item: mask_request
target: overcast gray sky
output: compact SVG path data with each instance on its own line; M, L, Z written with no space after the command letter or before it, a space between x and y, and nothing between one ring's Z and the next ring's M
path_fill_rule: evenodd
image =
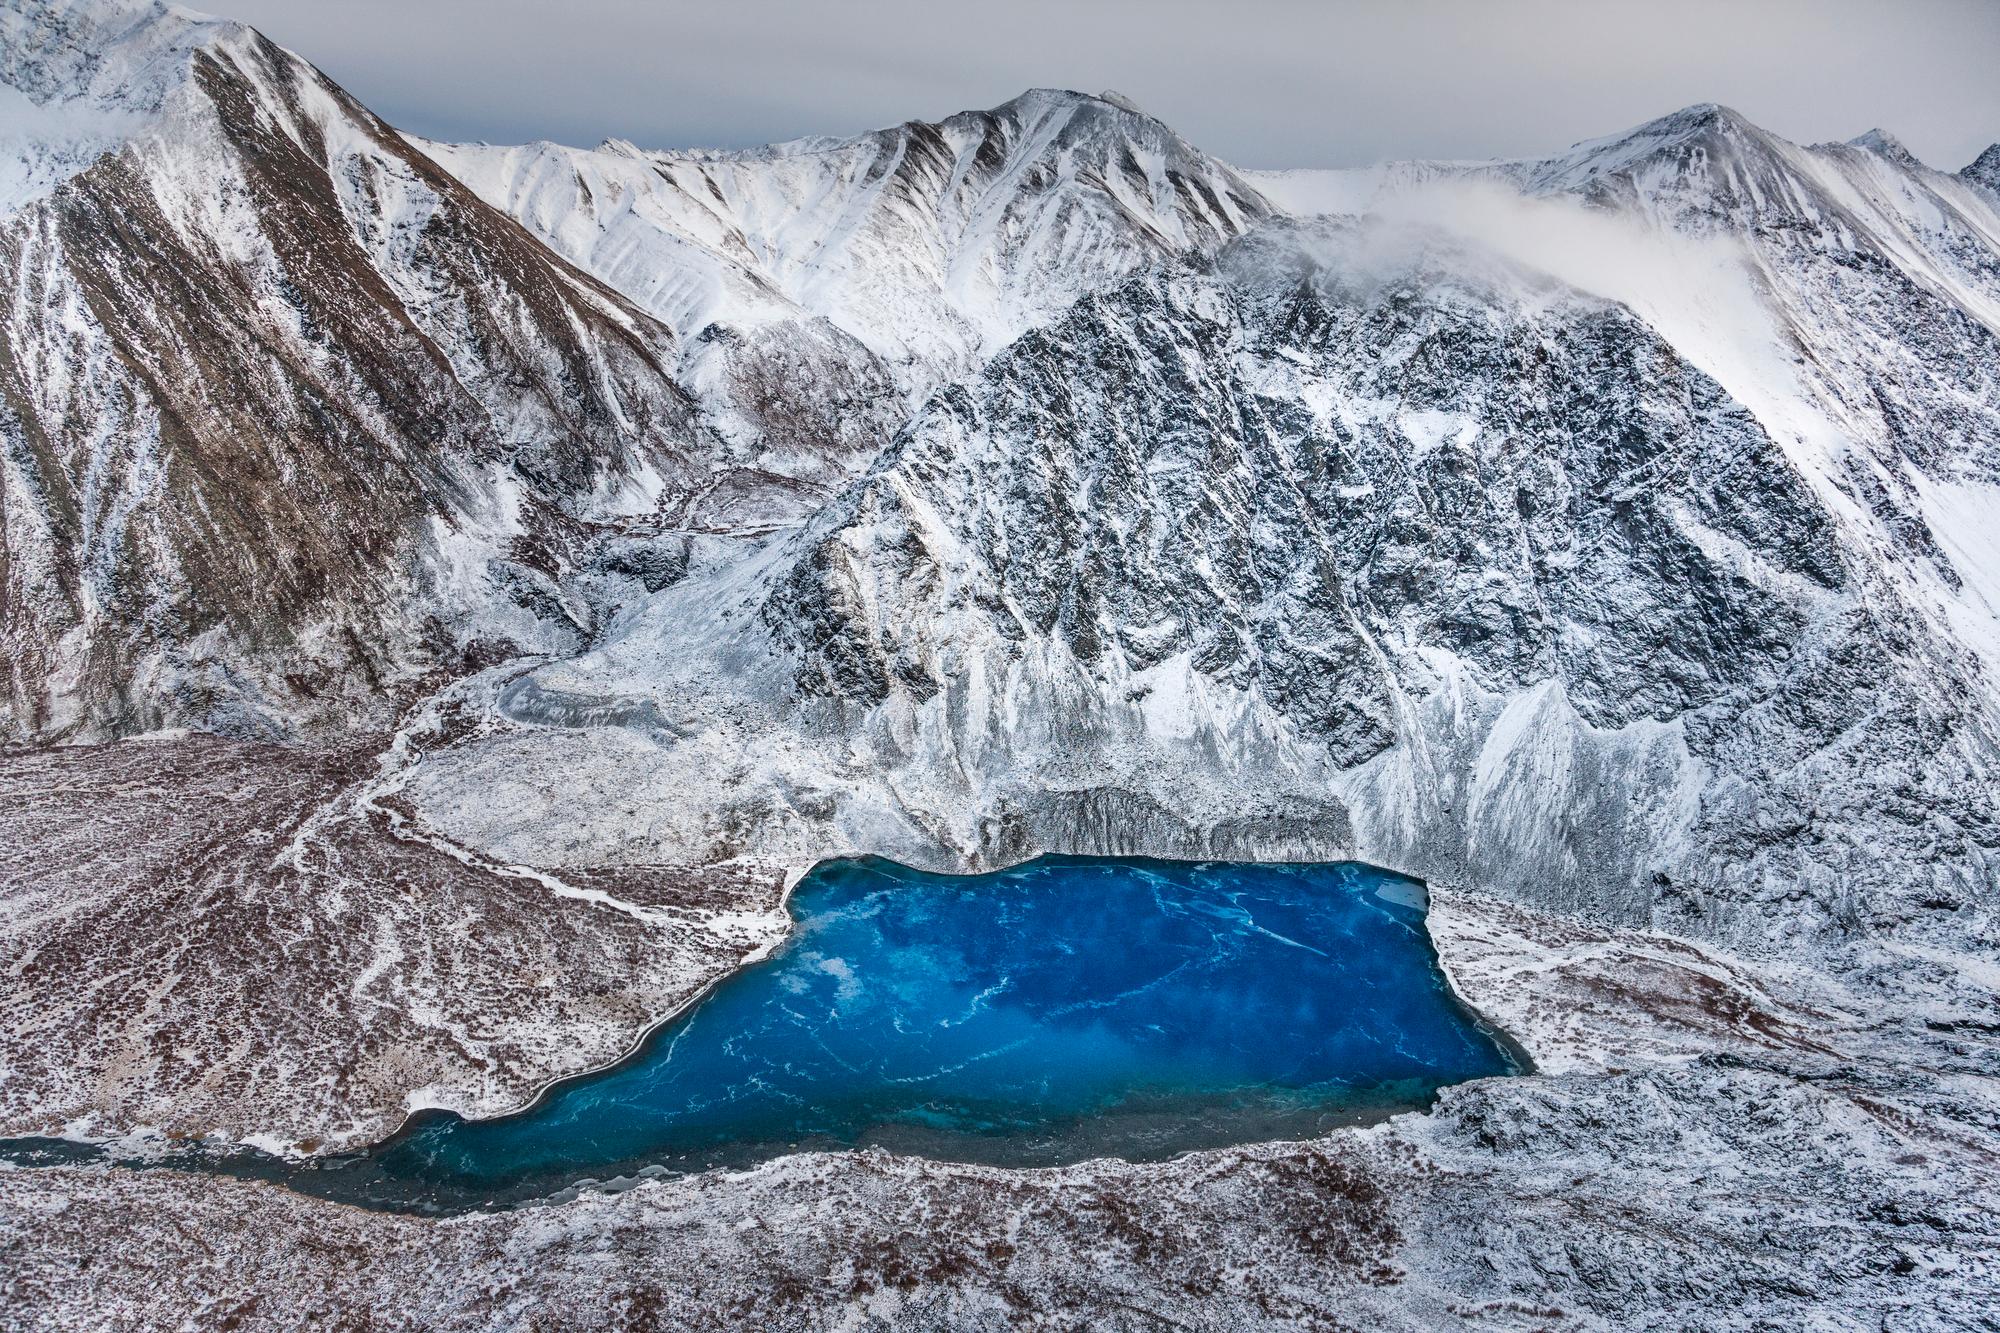
M398 126L437 137L512 142L543 138L587 145L615 135L649 146L740 146L817 133L844 133L994 104L1036 84L1124 92L1201 147L1245 166L1350 165L1396 156L1478 157L1551 151L1699 101L1722 101L1796 141L1846 139L1880 124L1932 165L1955 169L2000 136L2000 0L1416 0L1365 2L1286 0L986 0L540 0L195 0L197 5L249 21L316 63Z

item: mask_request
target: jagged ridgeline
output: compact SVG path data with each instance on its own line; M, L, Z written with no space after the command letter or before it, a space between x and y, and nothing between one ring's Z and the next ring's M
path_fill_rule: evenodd
M384 725L452 681L479 734L440 730L410 793L439 829L524 862L805 857L861 846L931 865L995 864L1043 850L1363 856L1680 930L1762 939L1774 915L1819 929L1963 930L1991 892L2000 566L1987 526L2000 492L2000 213L1991 151L1958 176L1929 169L1885 134L1803 148L1707 105L1542 160L1277 173L1234 170L1120 99L1038 90L987 112L739 153L446 145L409 139L252 29L134 1L0 9L8 117L0 226L5 734L17 740L95 740L175 726L299 741Z

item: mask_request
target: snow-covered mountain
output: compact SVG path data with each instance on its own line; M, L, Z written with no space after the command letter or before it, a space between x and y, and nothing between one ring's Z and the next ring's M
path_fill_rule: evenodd
M1864 144L1801 148L1704 105L1541 162L1393 166L1362 173L1243 174L1271 215L1219 249L1205 242L1087 294L927 400L872 468L804 525L627 609L593 653L535 670L496 701L515 728L427 766L432 815L460 836L525 860L718 856L782 846L805 858L852 846L947 864L1001 862L1046 848L1354 854L1675 930L1747 939L1901 926L1989 929L2000 594L1988 517L2000 505L1996 199L1873 136ZM670 745L578 722L613 715L673 719ZM604 799L537 799L550 771L581 772Z
M489 202L515 216L557 251L631 296L687 340L718 322L741 332L778 321L826 320L891 365L918 394L1059 314L1083 294L1164 258L1212 251L1272 212L1238 172L1203 154L1121 98L1039 89L989 111L965 112L938 123L913 122L849 139L810 139L742 152L646 152L620 141L586 152L541 142L516 149L427 143L424 148Z
M386 720L421 680L494 655L574 646L590 614L579 593L556 584L588 526L691 502L725 470L673 373L675 337L618 294L556 258L299 59L243 26L148 4L91 0L0 8L8 104L32 113L8 122L12 149L0 211L0 472L5 498L0 557L9 736L77 738L181 724L274 735Z
M13 734L79 737L185 724L275 735L375 718L430 675L516 652L573 650L605 609L685 558L672 543L633 554L632 533L755 530L801 519L875 456L926 392L1084 292L1164 257L1214 248L1267 211L1236 175L1124 105L1069 94L1033 93L997 110L868 136L727 155L412 147L306 64L243 26L150 5L84 0L7 8L5 227L12 373L4 385L10 485L7 585ZM593 282L473 197L440 161L602 281Z
M1084 294L1165 259L1212 252L1272 211L1242 177L1119 98L1037 89L989 111L966 112L939 123L914 122L849 139L809 139L746 152L648 152L618 141L589 152L543 143L514 148L426 143L419 145L493 205L512 214L557 252L634 300L683 339L682 377L700 396L717 431L755 465L826 489L867 463L932 388L966 374L1025 330L1053 319Z
M2000 204L1980 174L1931 171L1879 130L1848 144L1797 147L1709 104L1533 162L1398 164L1357 173L1239 173L1119 99L1037 90L992 111L737 154L413 144L251 29L128 0L9 7L8 94L31 109L6 196L6 588L14 734L86 737L176 723L279 735L380 721L429 682L499 662L488 731L433 758L420 787L442 827L525 860L705 859L783 846L804 857L856 846L955 865L1066 847L1282 848L1511 881L1649 922L1714 927L1770 896L1811 899L1814 929L1987 901L2000 651L2000 574L1987 519L2000 495ZM559 811L533 794L552 767L633 798Z

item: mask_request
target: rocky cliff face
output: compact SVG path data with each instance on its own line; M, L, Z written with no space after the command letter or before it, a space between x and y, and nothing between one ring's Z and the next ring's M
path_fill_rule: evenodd
M1806 934L1860 952L1860 936L1980 938L1990 929L1995 751L1992 565L1976 514L1993 497L1992 207L1962 183L1870 148L1794 149L1713 107L1620 138L1472 181L1416 172L1356 221L1269 222L1232 244L1090 295L929 400L875 466L803 527L637 606L595 653L539 670L508 712L527 728L435 763L422 780L437 819L523 859L866 848L940 864L983 864L1050 850L1358 856L1617 920L1761 947ZM681 720L665 746L576 725L610 700ZM542 804L524 789L551 768L594 770L618 801ZM482 807L491 771L524 788Z

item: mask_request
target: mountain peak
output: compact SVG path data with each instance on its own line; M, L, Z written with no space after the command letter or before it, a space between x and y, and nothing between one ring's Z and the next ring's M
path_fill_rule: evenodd
M1736 135L1759 133L1757 127L1740 113L1719 103L1707 102L1690 105L1620 133L1580 142L1574 145L1564 157L1571 160L1605 157L1627 159L1655 151L1663 147L1714 134Z
M1178 169L1187 170L1193 161L1210 161L1171 127L1143 110L1131 99L1114 91L1095 95L1069 89L1036 87L986 111L965 111L949 118L943 123L965 125L985 121L1011 122L1025 130L1038 126L1052 131L1043 146L1065 151L1081 149L1087 153L1107 152L1110 145L1139 140L1172 159Z
M1524 179L1540 190L1583 188L1598 178L1613 176L1664 153L1673 153L1691 144L1754 140L1764 133L1740 113L1719 103L1705 102L1688 106L1623 132L1579 142L1558 157L1518 164Z
M85 98L129 111L156 111L167 92L184 81L192 53L218 40L250 31L244 25L155 0L25 0L0 7L0 81L40 104L73 102Z
M1156 119L1125 94L1110 90L1095 94L1070 89L1051 87L1032 87L1005 102L990 109L988 114L1030 117L1051 111L1079 112L1092 110L1137 118L1149 122L1158 123Z
M1975 160L1956 173L1962 178L2000 194L2000 142L1988 146Z
M245 26L150 0L8 0L0 5L0 217L41 198L141 132L189 85L196 54L253 33Z
M1892 133L1878 127L1847 141L1849 146L1873 152L1904 166L1917 166L1922 164Z
M1687 106L1635 128L1629 135L1651 134L1660 136L1683 135L1719 130L1730 131L1755 130L1755 125L1741 113L1726 105L1714 102L1702 102Z

